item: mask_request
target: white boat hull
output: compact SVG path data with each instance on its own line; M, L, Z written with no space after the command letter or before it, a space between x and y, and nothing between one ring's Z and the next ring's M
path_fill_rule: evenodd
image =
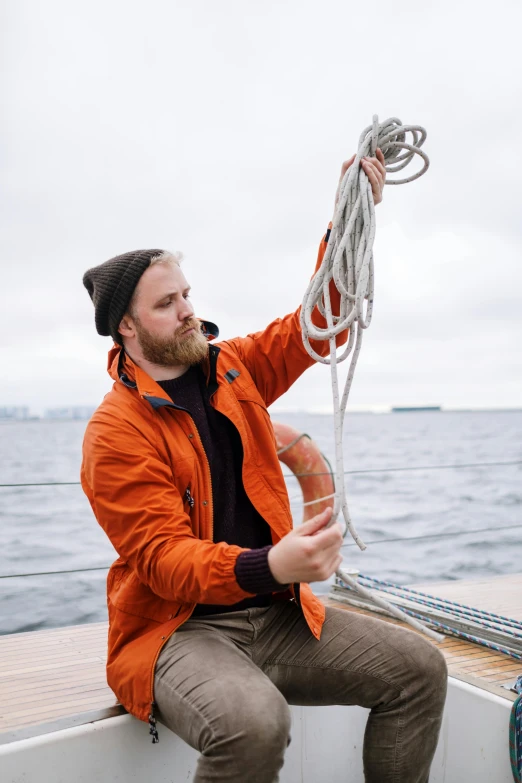
M0 783L108 783L153 780L157 783L186 783L194 774L198 754L159 723L160 742L154 746L148 737L146 725L127 714L6 744L0 747ZM508 744L511 701L450 677L442 729L429 783L512 783ZM326 783L330 781L363 783L362 758L363 735L368 711L357 707L292 707L292 740L281 776L281 783Z

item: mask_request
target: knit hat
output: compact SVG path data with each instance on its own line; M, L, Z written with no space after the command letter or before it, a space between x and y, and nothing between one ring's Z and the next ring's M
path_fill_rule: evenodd
M119 324L126 312L135 289L144 271L149 267L151 260L165 252L158 249L148 249L128 252L110 259L103 263L86 271L83 277L83 283L87 290L95 307L95 323L97 331L100 335L107 336L111 335L116 342L122 345L122 338L118 331Z

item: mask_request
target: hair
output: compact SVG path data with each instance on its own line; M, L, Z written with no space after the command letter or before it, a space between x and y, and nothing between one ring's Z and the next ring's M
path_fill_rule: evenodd
M151 259L149 266L160 264L175 264L179 266L184 257L182 251L176 251L172 252L168 251L163 251ZM134 320L136 317L135 309L136 299L136 291L138 286L136 286L128 306L127 308L127 312Z
M183 258L183 254L179 251L169 252L171 251L163 251L162 253L152 258L150 262L150 266L160 263L176 263L179 267Z

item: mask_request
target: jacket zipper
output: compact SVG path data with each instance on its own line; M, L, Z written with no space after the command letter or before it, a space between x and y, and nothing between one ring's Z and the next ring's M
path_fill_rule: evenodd
M159 736L156 723L156 719L154 713L154 707L158 705L154 700L154 674L156 663L159 657L159 655L165 643L176 630L175 628L168 636L164 637L164 640L155 657L152 668L151 696L152 698L150 705L150 710L148 722L149 728L149 735L152 735L152 743L155 744L159 742ZM178 608L175 617L179 614L180 608Z
M155 744L159 742L159 737L156 725L156 720L154 716L154 707L156 704L153 700L150 705L149 724L149 735L152 735L152 743Z
M191 494L190 489L190 484L185 491L184 498L185 500L188 504L191 510L194 508L195 503L194 499Z
M151 683L150 691L151 695L150 709L148 725L149 725L149 733L152 737L152 743L155 744L159 742L159 737L156 724L156 719L154 715L154 707L156 704L154 701L154 674L156 663L162 649L174 631L165 638L157 653L152 666ZM210 467L209 461L200 436L194 421L188 410L172 403L166 406L187 412L192 422L194 432L198 440L205 458L209 480L210 492L210 498L208 502L210 505L210 518L211 522L210 529L210 540L213 540L213 504L212 483ZM192 510L195 501L190 492L189 486L185 493L185 498L189 503Z
M173 408L187 413L192 423L194 432L199 442L202 451L205 457L205 461L207 466L207 473L209 481L210 493L210 498L206 502L210 504L210 518L211 522L210 527L210 540L213 540L213 504L212 481L209 461L200 436L194 421L189 411L185 408L176 405L172 402L164 401L164 406ZM209 396L212 397L215 392L214 392ZM145 394L144 398L147 398Z
M211 473L209 460L203 445L201 438L193 420L191 416L191 419L194 425L194 431L197 438L201 447L201 449L205 457L205 461L207 466L207 473L209 481L210 492L210 496L208 500L202 501L208 503L210 507L209 511L210 515L210 540L213 541L213 531L214 527L213 522L213 493Z
M212 480L209 461L198 430L190 413L187 409L165 401L166 406L186 412L192 421L194 432L198 440L205 458L210 490L210 497L207 503L210 503L210 540L213 541L214 524L213 521L213 495ZM159 738L154 713L154 706L156 706L154 699L154 673L157 660L164 645L175 631L175 630L165 638L156 655L152 666L151 685L150 691L151 695L150 711L149 716L149 733L152 737L152 743L155 744L159 742ZM190 486L185 492L185 498L192 509L195 501L190 492ZM211 361L217 361L217 354L212 354ZM209 397L209 401L217 390L217 386L213 390ZM210 367L207 379L207 384L213 368Z

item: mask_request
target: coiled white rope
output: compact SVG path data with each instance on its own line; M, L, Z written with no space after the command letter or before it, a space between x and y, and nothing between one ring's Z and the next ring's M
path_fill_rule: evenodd
M398 118L392 117L380 124L375 114L371 125L365 128L361 135L355 160L343 177L327 248L320 268L310 282L303 299L301 311L301 324L304 346L309 354L315 361L330 365L334 414L335 456L335 497L331 525L342 511L346 527L362 551L366 548L351 520L346 496L343 445L343 427L346 408L357 361L361 350L363 331L370 326L373 309L374 276L373 247L376 229L374 204L371 185L366 174L360 164L363 157L375 157L377 146L383 152L387 175L403 170L417 154L423 160L423 168L405 179L386 180L386 184L403 184L419 178L429 167L429 159L421 148L426 138L426 130L420 126L404 125ZM443 638L363 587L341 568L337 575L356 590L399 618L439 641ZM340 399L337 365L353 352L343 392ZM333 315L329 290L332 280L340 296L340 311L338 316ZM329 357L323 357L312 348L310 340L329 341ZM341 354L337 356L336 337L346 329L350 330L347 345ZM326 327L318 327L312 323L312 314L316 306L328 322ZM407 134L411 134L411 143L406 142ZM368 303L365 314L365 299Z

